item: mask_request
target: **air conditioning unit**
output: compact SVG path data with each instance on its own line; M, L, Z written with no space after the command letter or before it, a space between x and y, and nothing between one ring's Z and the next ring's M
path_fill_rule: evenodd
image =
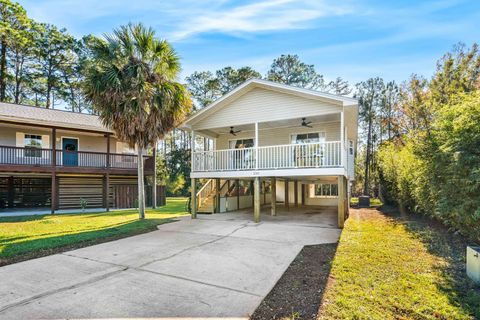
M475 282L480 284L480 247L474 247L468 246L467 249L466 261L467 263L466 270L468 277L469 277Z

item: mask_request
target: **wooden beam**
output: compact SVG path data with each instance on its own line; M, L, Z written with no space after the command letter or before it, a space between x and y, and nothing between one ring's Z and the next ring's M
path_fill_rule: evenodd
M296 179L294 182L294 203L295 207L298 207L298 182Z
M54 214L57 207L57 195L58 197L57 190L57 179L55 171L53 171L51 175L51 213Z
M220 182L221 182L219 178L215 179L215 194L214 209L213 213L220 213L220 189L221 187Z
M238 178L235 183L236 183L237 199L237 210L241 209L240 208L240 181Z
M110 211L110 177L109 173L106 173L105 176L105 191L104 189L105 195L105 207L107 212Z
M284 187L285 194L284 199L285 197L284 203L286 210L289 211L289 180L287 179L285 179L285 189Z
M14 178L13 176L9 176L7 182L7 200L8 206L11 210L14 206L15 193L14 184Z
M341 174L337 179L338 187L338 208L337 213L338 221L338 225L339 229L344 227L345 217L345 187L344 178Z
M271 215L274 216L276 215L276 178L274 177L272 178L271 179Z
M197 217L197 195L196 180L195 178L191 178L191 217L192 219L196 219Z
M256 223L260 222L260 207L261 209L260 202L260 179L259 177L255 177L254 180L254 222L256 222Z

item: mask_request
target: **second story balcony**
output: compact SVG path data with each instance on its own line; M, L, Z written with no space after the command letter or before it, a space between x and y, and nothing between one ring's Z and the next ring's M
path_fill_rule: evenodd
M129 170L132 171L136 170L138 165L138 157L134 154L126 154L95 152L79 151L59 150L31 147L0 146L0 169L4 166L14 167L35 168L70 168L70 171L75 171L75 168L80 168L96 170L108 170L125 171ZM149 171L153 170L153 158L150 156L144 156L145 166L145 170Z
M341 149L342 145L340 141L329 141L325 142L279 145L267 146L244 148L207 151L197 151L192 153L192 172L232 171L255 170L266 170L308 168L334 168L343 166Z

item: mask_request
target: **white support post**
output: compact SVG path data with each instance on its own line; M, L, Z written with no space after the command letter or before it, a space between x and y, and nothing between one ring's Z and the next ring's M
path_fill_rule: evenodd
M258 157L258 153L259 135L259 126L257 121L255 124L255 167L258 171L258 165L259 161Z
M191 132L191 170L194 171L195 171L196 168L195 167L194 153L195 147L195 139L196 137L195 132L193 129Z
M341 122L340 127L341 125L341 130L340 128L341 134L341 164L344 169L345 167L345 126L344 116L344 112L343 110L340 114Z

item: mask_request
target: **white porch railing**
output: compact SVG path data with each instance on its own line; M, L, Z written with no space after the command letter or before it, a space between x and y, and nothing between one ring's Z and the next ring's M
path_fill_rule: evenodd
M256 148L232 149L194 152L192 155L192 172L224 171L255 170L302 168L342 167L341 150L341 141L334 141L332 142L265 146ZM258 160L256 157L258 153Z

